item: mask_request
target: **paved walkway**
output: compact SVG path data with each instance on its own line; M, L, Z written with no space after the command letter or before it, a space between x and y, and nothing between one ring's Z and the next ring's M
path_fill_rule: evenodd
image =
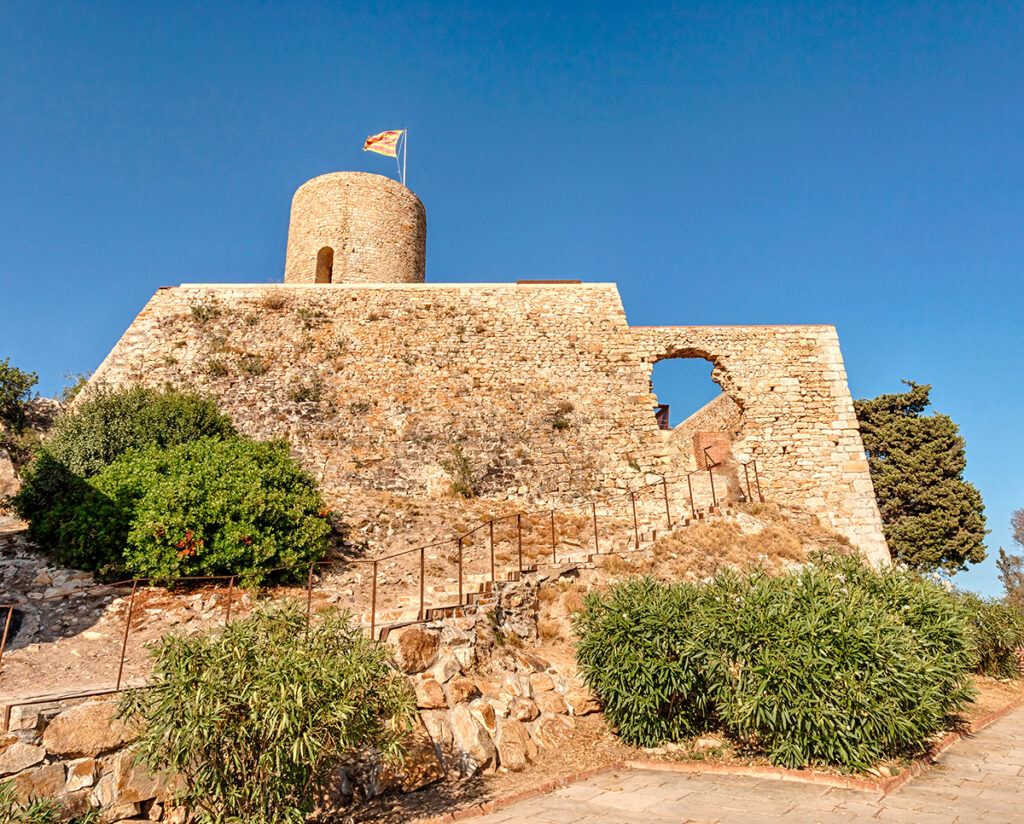
M862 822L905 822L912 824L1024 824L1024 707L947 751L930 770L883 798L876 793L829 788L779 780L723 775L692 775L645 770L624 770L607 773L476 819L479 824L658 824L781 824L858 824Z

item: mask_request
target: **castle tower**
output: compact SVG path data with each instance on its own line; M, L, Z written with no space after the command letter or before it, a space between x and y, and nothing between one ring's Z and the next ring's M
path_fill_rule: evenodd
M418 197L403 185L388 177L359 172L337 172L310 179L297 190L292 201L284 283L423 283L425 275L426 216L424 208Z

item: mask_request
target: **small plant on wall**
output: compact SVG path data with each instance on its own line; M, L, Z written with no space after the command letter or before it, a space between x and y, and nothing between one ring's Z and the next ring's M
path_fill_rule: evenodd
M450 476L451 480L449 491L452 495L465 498L475 497L477 483L473 469L460 444L456 443L452 446L450 457L441 460L440 464L443 470Z

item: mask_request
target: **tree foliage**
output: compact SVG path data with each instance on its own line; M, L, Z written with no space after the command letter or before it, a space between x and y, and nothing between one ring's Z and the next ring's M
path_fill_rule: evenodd
M1006 600L1020 610L1024 611L1024 556L1018 555L1010 555L1000 548L997 566L1001 582L1003 584ZM1011 517L1012 540L1024 550L1024 509L1017 509Z
M188 392L139 386L132 386L122 389L101 389L57 419L46 444L47 451L70 472L81 477L93 475L124 452L149 446L168 447L206 437L226 438L238 434L229 417L221 413L214 401Z
M25 423L25 403L29 399L31 391L38 381L37 374L30 372L26 372L10 365L8 357L0 361L0 422L16 432L20 432Z
M871 476L890 551L894 558L920 570L958 571L985 558L984 537L986 533L983 501L977 489L962 478L966 463L965 443L956 425L947 415L922 413L929 405L930 386L906 382L910 391L854 401L869 462Z
M299 824L312 809L330 769L348 749L375 747L389 763L402 759L403 737L414 721L415 703L409 683L390 667L387 648L371 640L344 614L330 613L315 618L307 631L304 613L296 602L286 602L232 623L220 633L191 636L164 636L154 651L154 668L150 688L128 693L121 703L121 717L140 721L144 730L137 744L149 768L179 774L184 786L180 800L207 822L239 821L249 824Z

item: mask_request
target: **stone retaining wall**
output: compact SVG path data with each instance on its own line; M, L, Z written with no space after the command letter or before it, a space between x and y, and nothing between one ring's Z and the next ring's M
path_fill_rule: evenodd
M367 753L352 753L331 772L325 804L344 805L352 795L373 796L389 789L410 792L451 774L462 777L503 768L514 771L525 769L541 749L556 747L573 733L574 717L598 710L598 705L574 675L562 673L526 648L536 640L537 581L501 585L492 611L399 629L389 635L396 667L411 678L422 724L408 737L406 762L401 769L391 769ZM45 797L58 800L66 818L97 806L106 822L143 818L182 824L186 810L173 804L175 782L152 775L138 765L132 745L138 730L116 719L117 696L56 698L47 702L9 707L8 729L0 733L0 781L11 781L19 798Z

